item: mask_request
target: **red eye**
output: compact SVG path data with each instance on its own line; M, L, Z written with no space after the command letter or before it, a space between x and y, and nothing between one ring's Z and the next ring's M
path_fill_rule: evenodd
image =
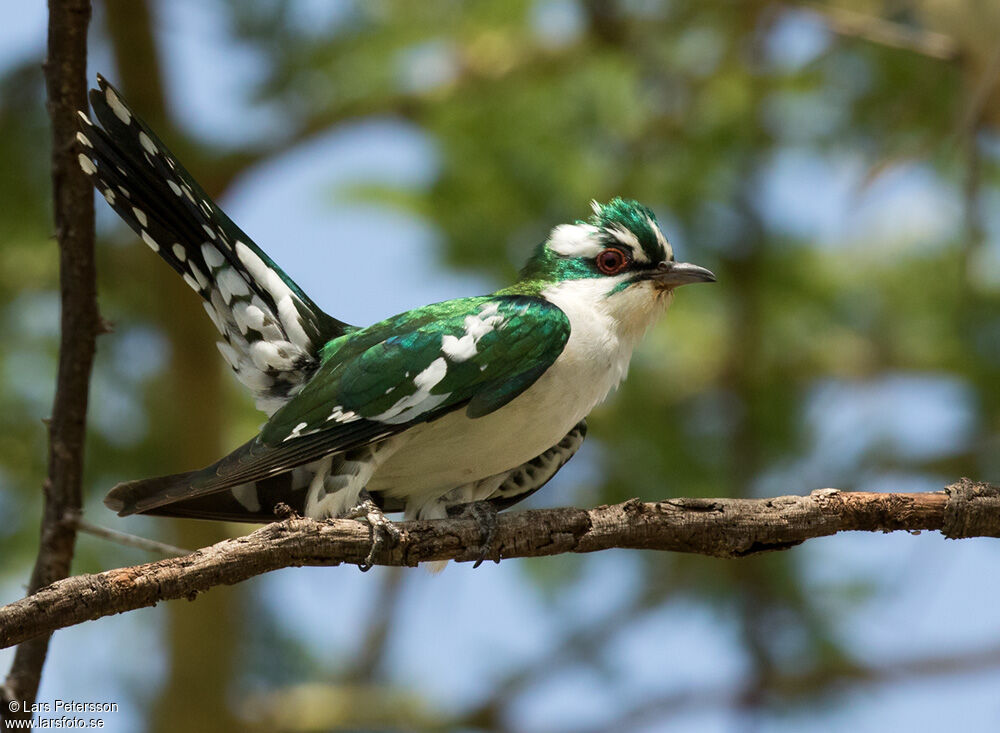
M621 250L614 248L608 248L597 255L596 262L597 267L603 274L610 275L615 275L622 271L628 263L625 255Z

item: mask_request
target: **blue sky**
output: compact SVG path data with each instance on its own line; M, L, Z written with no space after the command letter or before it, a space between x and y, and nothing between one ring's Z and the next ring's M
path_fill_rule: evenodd
M490 290L494 283L440 266L437 233L425 222L401 213L336 201L336 187L345 183L384 182L420 187L432 180L438 163L433 141L411 126L391 119L344 126L246 174L221 202L228 212L324 309L349 322L366 323L426 302ZM452 565L438 577L420 571L408 574L403 596L407 612L390 640L391 679L449 709L486 696L504 672L545 655L561 632L616 612L617 602L641 591L637 553L613 552L587 558L583 580L550 606L514 561L478 569ZM952 542L932 533L919 536L853 534L814 541L797 550L801 572L818 604L835 603L834 587L868 579L885 589L867 603L843 610L839 632L856 655L873 663L1000 645L996 611L1000 596L993 578L1000 559L1000 544L987 540ZM518 702L516 728L549 731L609 719L633 703L665 691L738 685L746 671L734 619L724 611L678 602L618 631L606 662L617 672L612 686L577 667L556 675ZM866 190L864 161L840 154L825 158L791 148L771 164L761 195L774 225L828 247L882 232L891 246L916 247L953 227L958 204L932 173L917 165L902 167ZM803 426L815 433L815 456L769 479L779 491L811 480L828 482L874 432L902 450L936 450L976 419L961 386L941 375L887 375L879 382L861 386L834 381L816 386ZM238 100L259 69L250 50L232 46L210 3L176 0L166 6L160 29L171 101L183 125L211 142L269 134L281 120L267 111L247 111ZM136 701L152 697L164 673L160 637L161 609L147 609L57 633L39 697L129 701L109 724L124 731L139 724ZM853 689L827 708L755 721L761 731L935 729L954 725L960 709L965 730L995 730L1000 719L1000 669L974 675ZM282 622L331 658L351 654L374 598L378 569L364 576L352 568L285 570L251 582L267 604L280 604ZM34 55L44 43L45 8L41 2L10 5L0 28L0 68ZM570 504L593 464L590 444L535 504ZM806 21L783 29L783 63L802 63L824 39L823 31ZM655 730L731 731L739 722L732 712L696 709ZM332 254L361 242L368 253L346 279L315 264L335 260ZM871 475L871 487L925 491L941 484L902 475ZM574 21L557 3L552 28ZM113 68L99 55L92 59L91 75ZM325 3L303 3L304 14L328 12ZM20 588L0 588L0 599L14 599ZM9 666L11 652L0 650L0 669ZM115 219L101 206L105 226ZM118 526L109 514L101 523Z

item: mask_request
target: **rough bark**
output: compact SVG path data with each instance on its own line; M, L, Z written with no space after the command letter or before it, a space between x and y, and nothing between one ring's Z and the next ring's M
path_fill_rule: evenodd
M95 340L102 327L97 305L94 254L94 209L91 183L79 168L75 146L76 111L86 106L86 35L91 11L89 0L49 0L48 53L45 68L49 112L52 124L52 171L55 229L60 255L61 333L57 388L49 428L48 476L43 485L44 501L39 550L28 588L29 594L69 575L77 535L75 519L80 510L85 428L90 374L95 350ZM18 648L0 699L34 702L50 638L42 633ZM9 715L8 705L4 704L0 716Z
M937 530L949 538L980 536L1000 537L1000 487L963 480L939 492L919 493L842 492L834 489L817 490L806 496L788 496L765 499L670 499L648 504L637 500L588 510L568 508L501 514L493 546L497 557L508 558L591 552L614 548L662 550L738 558L761 552L786 549L810 539L847 531ZM35 594L0 608L0 647L6 647L78 623L179 598L192 598L214 586L230 585L282 567L363 564L371 546L371 528L364 522L343 519L320 522L296 517L264 526L249 535L224 541L182 557L61 580ZM398 522L399 538L385 542L374 557L377 565L414 566L421 562L440 560L473 561L480 555L480 527L471 519Z

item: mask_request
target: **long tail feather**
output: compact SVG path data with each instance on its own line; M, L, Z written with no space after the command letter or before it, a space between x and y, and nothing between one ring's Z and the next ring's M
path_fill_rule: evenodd
M280 268L218 208L145 123L128 106L118 92L99 75L99 88L89 92L98 127L81 111L81 129L78 135L80 165L117 214L204 299L206 311L222 336L219 349L242 383L254 393L259 408L271 414L304 385L318 365L318 353L323 344L352 328L322 312Z
M212 470L201 470L121 483L113 488L104 499L105 505L122 516L137 514L255 523L264 523L276 520L276 506L283 504L296 513L303 515L308 484L313 475L307 470L301 469L249 483L203 494L192 488Z

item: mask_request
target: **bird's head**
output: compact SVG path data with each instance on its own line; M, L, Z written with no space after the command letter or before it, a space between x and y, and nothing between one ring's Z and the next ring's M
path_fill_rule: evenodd
M644 330L668 303L675 288L691 283L716 281L714 274L707 269L693 264L676 262L672 249L651 211L635 201L616 198L606 204L592 203L593 215L587 220L555 227L546 241L540 245L522 272L521 284L533 283L539 292L547 297L599 300L601 308L623 323Z

